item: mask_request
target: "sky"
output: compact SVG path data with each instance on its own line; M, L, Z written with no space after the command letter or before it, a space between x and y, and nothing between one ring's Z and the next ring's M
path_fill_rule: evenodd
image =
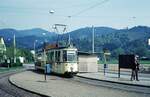
M138 26L136 25L150 26L150 18L149 20L150 14L150 0L0 0L0 29L5 28L13 28L19 30L37 28L41 28L49 31L53 31L52 25L57 24L63 24L67 25L67 31L72 31L77 29L86 27L90 27L93 25L96 27L105 26L120 29L128 27ZM53 14L49 13L52 9L54 12ZM59 29L62 30L61 26Z

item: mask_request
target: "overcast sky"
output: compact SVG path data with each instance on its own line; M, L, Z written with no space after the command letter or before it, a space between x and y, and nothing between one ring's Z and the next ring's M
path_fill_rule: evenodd
M68 31L69 31L84 27L89 27L93 25L96 26L105 26L117 28L119 29L128 27L132 27L137 25L141 25L150 26L150 0L0 0L0 29L3 28L11 28L20 29L41 28L45 29L49 31L52 31L52 25L55 24L64 24L68 25ZM50 10L54 10L54 13L52 14L49 13ZM70 16L72 17L67 17Z

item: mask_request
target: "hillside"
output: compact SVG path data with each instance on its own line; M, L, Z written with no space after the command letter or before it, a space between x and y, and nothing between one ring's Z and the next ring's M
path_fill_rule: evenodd
M9 28L7 29L0 29L0 36L4 37L5 38L12 38L12 37L15 33L16 37L24 37L29 36L44 37L50 37L55 35L55 33L54 32L50 32L43 29L38 28L23 30L18 30ZM42 34L45 33L45 36Z
M137 54L141 56L150 56L149 49L150 48L147 44L148 37L149 39L150 37L150 27L144 26L138 26L128 29L117 29L106 27L96 27L94 28L95 34L95 51L98 52L102 52L104 48L108 49L112 54L113 57L115 57L119 54L124 53L133 53ZM12 38L14 33L16 35L17 47L31 49L33 49L33 45L35 40L39 40L38 41L36 44L36 46L42 45L43 41L52 42L56 42L57 38L58 37L56 33L50 32L47 31L39 28L35 28L33 29L22 30L8 29L1 29L0 32L0 36L4 37L5 41L7 45L12 45ZM62 36L59 36L59 40L61 37L62 41L67 41L68 39L68 34L70 34L71 40L71 41L80 51L84 51L91 52L92 44L92 29L91 27L87 27L85 28L77 29L77 30L67 33ZM46 33L46 35L43 35L43 33Z

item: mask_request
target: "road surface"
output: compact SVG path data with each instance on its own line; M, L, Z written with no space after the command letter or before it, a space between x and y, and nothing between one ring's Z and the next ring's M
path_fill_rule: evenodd
M0 97L41 97L41 96L31 93L16 87L16 86L13 85L9 83L8 79L9 77L10 76L16 72L11 72L7 73L2 73L4 74L0 73Z

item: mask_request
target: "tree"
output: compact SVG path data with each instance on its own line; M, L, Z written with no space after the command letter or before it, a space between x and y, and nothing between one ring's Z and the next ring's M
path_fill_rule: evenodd
M30 51L31 50L26 49L16 48L16 57L22 56L23 57L29 62L32 62L33 60L33 56ZM14 54L13 47L7 47L6 54L7 58L13 58L14 56Z
M124 54L124 52L125 54L124 49L120 48L118 48L113 51L112 52L112 57L119 58L117 57L121 54Z
M135 49L135 54L136 54L142 57L142 56L146 56L146 55L148 51L148 50L145 46L141 46L136 48Z

